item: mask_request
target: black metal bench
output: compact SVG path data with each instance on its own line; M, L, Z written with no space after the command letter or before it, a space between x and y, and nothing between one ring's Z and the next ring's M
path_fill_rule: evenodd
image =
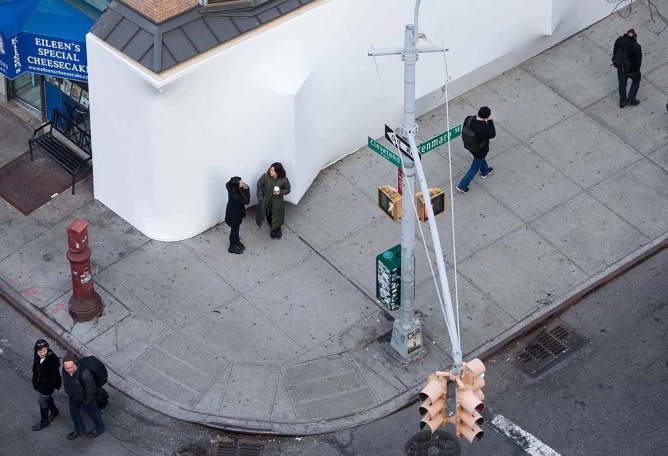
M39 148L50 158L57 163L72 176L72 194L75 194L75 182L78 175L92 171L92 154L90 134L81 128L68 118L58 111L54 109L52 120L36 129L32 137L29 141L30 157L32 162L34 158L33 153L33 148ZM53 134L55 130L79 149L77 151L70 147Z

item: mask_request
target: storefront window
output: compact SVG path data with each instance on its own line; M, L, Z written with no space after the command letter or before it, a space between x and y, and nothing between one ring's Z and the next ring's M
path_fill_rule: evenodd
M10 82L10 94L29 106L34 108L39 111L42 111L41 78L39 75L32 73L23 73Z
M89 101L88 84L84 82L47 76L45 79L45 102L46 106L45 113L47 119L51 120L54 110L58 111L85 130L90 130L89 113Z

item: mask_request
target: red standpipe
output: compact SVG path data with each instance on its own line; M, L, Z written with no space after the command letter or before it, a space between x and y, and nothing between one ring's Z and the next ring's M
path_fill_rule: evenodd
M72 286L73 293L69 301L69 312L72 318L78 322L88 321L102 314L103 308L100 296L94 289L90 262L91 250L88 246L89 241L88 234L88 221L81 219L76 219L67 229L68 245L69 249L66 255L71 264Z

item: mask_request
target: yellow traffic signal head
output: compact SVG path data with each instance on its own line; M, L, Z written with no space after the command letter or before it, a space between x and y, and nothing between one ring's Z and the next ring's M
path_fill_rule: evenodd
M427 386L419 393L419 399L423 402L419 409L419 413L424 416L420 423L421 430L428 426L432 433L438 428L445 424L447 382L445 378L440 378L435 375L430 375Z
M486 369L482 361L476 358L470 362L464 363L461 375L461 379L457 379L457 385L456 396L457 400L456 417L456 422L457 436L464 436L470 443L483 438L484 432L479 428L484 422L484 418L478 413L484 410L484 395L481 389L486 385L483 376Z

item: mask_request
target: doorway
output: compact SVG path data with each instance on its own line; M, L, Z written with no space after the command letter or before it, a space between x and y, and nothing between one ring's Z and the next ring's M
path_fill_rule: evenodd
M37 74L25 72L9 82L9 89L10 99L14 99L38 116L42 117L43 103L42 76Z

